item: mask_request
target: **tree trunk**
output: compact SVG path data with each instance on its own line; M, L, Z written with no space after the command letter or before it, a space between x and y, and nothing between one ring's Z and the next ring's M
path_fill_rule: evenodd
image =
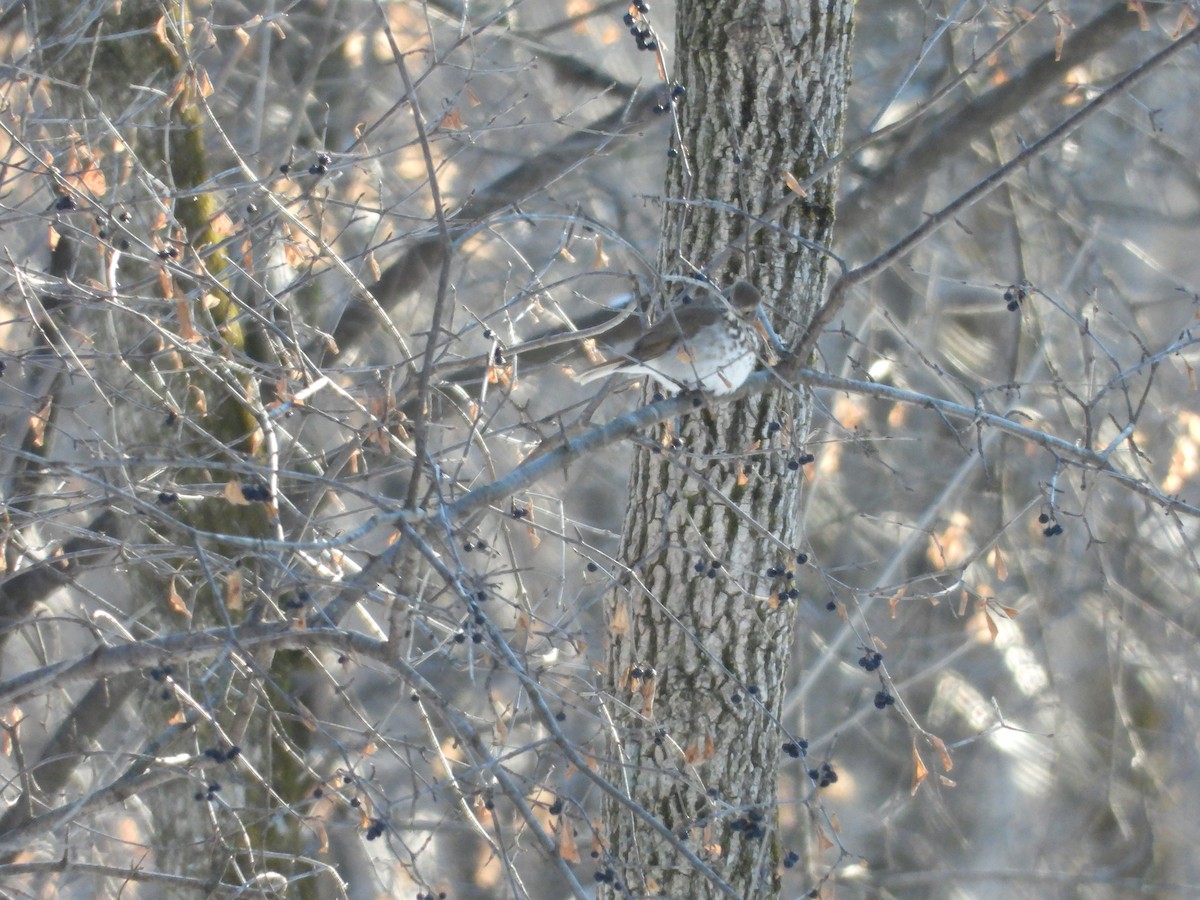
M611 869L606 876L608 895L753 898L778 894L781 850L776 833L776 773L782 749L797 723L779 721L796 604L787 594L805 546L798 514L809 407L802 394L777 389L736 402L699 409L654 437L661 449L641 449L634 459L621 555L632 577L610 600L608 672L618 767L613 781L635 804L677 836L672 842L628 805L609 799L605 810ZM736 251L708 274L722 287L740 275L759 287L786 344L801 333L823 292L827 257L792 237L828 245L833 221L834 178L826 178L776 218L779 228L754 228L748 216L725 211L730 207L761 216L787 196L786 171L801 180L838 149L849 80L852 2L841 0L818 4L682 0L677 11L678 81L687 91L677 108L683 145L668 175L667 196L697 202L665 206L661 263L664 273L688 273L681 260L702 267L731 245ZM684 851L696 854L713 872L702 872Z

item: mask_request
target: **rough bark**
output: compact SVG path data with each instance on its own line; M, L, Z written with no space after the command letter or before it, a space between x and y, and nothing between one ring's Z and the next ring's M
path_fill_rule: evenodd
M804 396L778 389L737 403L702 408L651 438L660 448L639 450L633 464L621 555L632 576L610 600L608 674L612 700L614 780L635 804L678 836L673 843L628 805L610 800L605 808L612 896L767 897L779 893L780 846L776 836L776 777L782 746L798 723L778 721L791 648L795 604L778 597L790 584L786 574L767 576L767 570L794 571L805 544L798 506L809 409ZM676 109L692 173L686 171L682 153L668 173L667 196L696 202L665 206L661 263L665 273L687 273L683 260L702 268L728 246L739 248L708 274L720 285L740 275L760 286L784 342L803 330L826 284L826 257L794 237L828 245L832 230L834 182L826 179L785 211L775 228L753 229L750 218L704 202L713 200L757 216L786 196L785 171L801 180L839 145L849 73L852 2L845 0L816 4L682 0L677 12L678 81L688 92ZM717 876L702 873L682 852L681 845L699 856Z

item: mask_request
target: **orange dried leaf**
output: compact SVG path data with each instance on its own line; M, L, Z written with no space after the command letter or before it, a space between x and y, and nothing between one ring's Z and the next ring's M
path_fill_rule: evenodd
M558 838L558 850L561 858L571 864L579 864L581 859L575 837L575 832L571 822L561 817L556 829Z
M911 790L910 794L914 795L929 773L923 762L919 753L914 739L912 751L914 772Z
M164 299L172 299L174 296L174 282L169 271L164 267L159 269L158 274L158 281L160 292Z
M446 130L458 131L466 129L460 113L456 109L451 109L446 111L443 115L440 127Z
M78 182L94 196L103 196L107 191L106 179L103 173L94 162L89 160L78 175Z
M997 545L992 552L992 566L998 579L1002 582L1007 580L1008 573L1006 560L1000 548Z
M169 580L167 596L167 601L169 609L175 613L186 617L190 617L190 612L182 598L177 591L175 585L175 578L173 575Z
M327 830L317 816L308 816L305 821L305 828L317 831L319 840L318 847L318 853L322 855L329 853L329 842Z
M794 194L801 198L807 198L807 193L797 178L789 171L785 171L784 176L785 186Z
M624 602L618 601L615 605L609 620L609 631L614 634L625 634L629 631L630 622L627 608Z
M1197 25L1197 18L1187 6L1182 6L1179 16L1171 33L1172 40L1178 39L1184 32L1193 28Z
M175 303L176 315L179 327L179 337L186 343L198 343L203 337L195 329L191 317L189 304L186 300L180 299Z
M999 628L989 610L985 609L983 612L987 626L992 641L994 641L998 636Z
M52 397L48 395L44 400L40 408L29 417L29 424L32 446L39 449L44 445L45 432L52 409Z
M245 499L240 482L235 479L227 482L223 489L223 497L231 504L237 506L242 506L249 505L249 501Z
M241 571L236 568L229 573L226 586L225 603L227 609L236 612L244 610L243 581Z
M196 80L197 86L200 96L206 98L210 96L214 93L214 89L204 67L197 67Z
M597 237L595 241L594 248L593 268L598 269L606 268L610 262L609 256L605 250L602 238Z
M1127 10L1137 13L1141 32L1150 30L1150 22L1147 14L1144 8L1143 0L1129 0L1127 6Z
M194 395L194 405L201 416L207 415L207 400L205 392L196 385L190 385L188 389L190 393Z
M233 221L229 215L223 212L214 216L209 223L210 239L215 240L221 240L232 234L234 230L234 225Z
M941 766L945 772L949 772L953 770L954 764L944 741L938 737L934 736L930 736L931 742L939 757Z
M1056 62L1061 60L1063 48L1065 44L1065 37L1067 29L1074 28L1072 21L1064 14L1056 10L1051 10L1050 13L1055 25L1055 58Z

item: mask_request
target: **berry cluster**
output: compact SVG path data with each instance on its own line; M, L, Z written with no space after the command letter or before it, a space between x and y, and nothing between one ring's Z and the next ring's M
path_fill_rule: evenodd
M259 482L241 485L241 491L245 499L249 502L269 502L272 498L272 494L268 486L265 483Z
M1063 530L1061 524L1057 523L1050 514L1042 513L1038 518L1038 522L1043 525L1043 535L1047 537L1053 537L1062 534Z
M1028 297L1032 287L1029 283L1023 281L1022 283L1010 285L1003 294L1003 298L1009 311L1017 311L1024 300Z
M868 672L872 672L878 669L883 660L882 654L873 650L867 650L864 655L858 660L858 664Z
M792 758L799 758L806 755L808 748L808 742L804 739L799 739L801 740L785 742L782 747L783 752Z
M752 809L745 816L733 820L728 824L731 831L743 833L748 840L762 839L766 834L766 830L763 824L764 815L760 810Z
M213 747L207 748L202 752L204 756L217 762L221 763L234 760L241 754L241 748L236 745L232 745L228 751L223 751Z
M807 772L811 780L816 783L819 788L824 788L829 786L838 781L838 776L830 763L825 762L818 768L811 769Z
M647 18L649 7L645 0L632 0L628 11L623 18L624 23L629 29L637 44L638 49L642 51L655 51L659 48L657 41Z
M193 798L197 801L204 801L211 802L215 800L217 794L221 789L221 783L214 781L207 783L205 791L196 791Z

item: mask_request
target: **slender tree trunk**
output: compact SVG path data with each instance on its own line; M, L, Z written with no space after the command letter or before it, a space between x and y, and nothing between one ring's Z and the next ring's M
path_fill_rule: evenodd
M791 650L795 603L785 597L805 544L798 510L809 409L805 397L779 388L742 401L698 410L653 437L662 449L639 451L633 465L621 554L633 577L610 600L609 686L618 766L614 780L633 802L677 836L673 842L626 804L608 800L609 895L753 898L778 894L781 849L776 834L776 774L783 744L798 723L778 721ZM669 204L664 210L662 268L667 273L687 273L682 261L702 267L730 245L739 248L710 274L720 286L742 276L759 286L785 343L802 331L824 290L827 258L793 237L827 245L832 234L834 182L828 178L787 209L774 228L761 228L744 240L751 221L728 207L760 216L787 194L785 172L801 180L839 147L849 77L852 1L781 5L777 0L681 0L677 13L678 81L687 91L677 108L684 149L668 172L667 196L697 201L695 205ZM727 887L689 861L684 850L695 853Z

